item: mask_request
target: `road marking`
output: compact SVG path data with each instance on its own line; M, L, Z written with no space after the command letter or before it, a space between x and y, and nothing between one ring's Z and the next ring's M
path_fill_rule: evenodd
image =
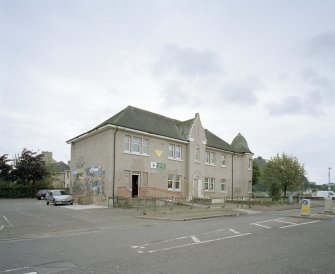
M195 236L191 236L191 239L196 243L201 243L201 241Z
M292 222L282 220L280 219L279 219L275 221L285 223L289 224L294 225L297 224Z
M4 229L4 225L1 225L0 227L0 231L2 231Z
M246 234L241 234L229 236L221 238L219 238L203 241L195 242L182 245L179 245L165 248L153 250L149 250L148 253L155 253L175 249L192 246L195 245L203 244L208 243L219 241L227 239L235 238L240 237L246 236L252 234L250 233L244 233Z
M21 268L11 269L10 269L2 271L3 273L7 273L11 272L16 271L27 269L31 268L29 267L19 267Z
M228 230L235 234L241 234L241 233L233 229L230 229Z
M6 216L3 216L4 220L8 223L8 227L15 227L9 220Z
M254 225L265 228L269 229L272 228L264 225L262 225L258 223L251 223L251 225Z
M293 224L281 227L279 227L283 229L288 228L298 226L309 224L320 222L320 220L317 220L313 221L302 223Z

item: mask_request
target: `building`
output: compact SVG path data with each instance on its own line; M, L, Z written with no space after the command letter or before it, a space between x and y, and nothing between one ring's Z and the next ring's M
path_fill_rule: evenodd
M51 180L51 187L55 189L59 188L64 189L70 189L70 169L68 165L67 165L63 162L62 161L58 162L53 159L53 155L52 152L45 151L41 151L43 161L44 161L54 173L55 177L54 175Z
M199 114L187 121L180 121L134 107L129 106L93 129L66 142L71 145L71 160L70 164L72 193L78 195L89 195L96 204L107 204L108 197L120 196L125 197L195 197L199 198L247 196L251 193L252 179L252 154L244 137L239 133L230 144L229 144L202 126Z

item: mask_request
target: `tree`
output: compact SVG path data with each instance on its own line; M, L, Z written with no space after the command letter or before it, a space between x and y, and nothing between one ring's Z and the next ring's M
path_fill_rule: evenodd
M3 154L5 155L0 156L0 181L8 182L13 180L12 171L12 165L8 164L10 161L7 154Z
M28 185L36 185L37 182L42 182L45 177L48 176L48 171L46 167L45 163L42 159L43 156L41 154L37 155L37 153L30 151L24 148L21 155L15 159L14 165L15 169L14 168L14 173L17 183Z
M259 166L257 162L258 161L253 160L252 165L252 184L253 186L257 184L259 181L259 180L261 174Z
M299 188L304 183L304 179L305 171L304 166L300 164L296 157L287 155L288 154L283 153L280 157L277 153L277 156L268 161L263 170L262 179L269 189L271 197L276 198L276 190L278 189L284 193L284 197L286 197L286 192L289 190L293 191ZM271 194L271 191L275 192Z

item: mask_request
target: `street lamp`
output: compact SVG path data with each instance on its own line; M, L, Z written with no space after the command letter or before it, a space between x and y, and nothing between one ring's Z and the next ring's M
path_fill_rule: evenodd
M328 170L328 190L332 190L330 188L330 170L333 168L329 167Z

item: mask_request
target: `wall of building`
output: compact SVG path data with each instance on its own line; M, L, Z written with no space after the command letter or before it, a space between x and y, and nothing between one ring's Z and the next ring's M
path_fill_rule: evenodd
M105 203L107 196L111 194L112 170L111 150L113 141L113 130L109 129L95 134L89 138L85 138L76 142L71 144L71 161L70 165L71 171L71 192L76 195L92 195L97 197L98 202Z

